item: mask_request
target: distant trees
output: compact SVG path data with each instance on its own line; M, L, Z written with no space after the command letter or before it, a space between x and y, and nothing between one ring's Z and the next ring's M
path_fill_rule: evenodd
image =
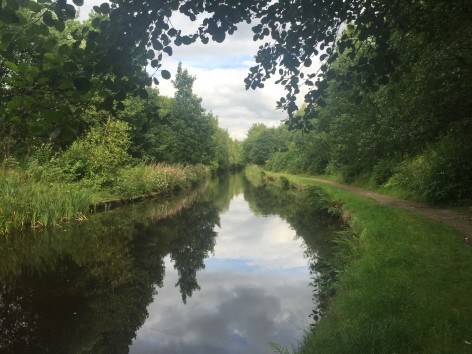
M247 133L247 137L243 143L243 156L245 163L263 165L271 156L273 154L279 151L287 151L292 136L284 125L277 128L269 128L261 123L254 123Z

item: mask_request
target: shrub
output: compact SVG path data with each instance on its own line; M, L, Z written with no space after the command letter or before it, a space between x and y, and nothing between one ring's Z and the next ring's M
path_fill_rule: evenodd
M378 186L382 185L387 182L394 173L395 171L396 163L392 161L388 160L383 160L379 162L378 162L373 168L371 176L371 181L372 181L374 185Z
M284 176L280 176L279 179L281 186L282 189L285 190L289 190L291 187L292 186L289 180Z
M423 153L411 159L407 160L400 166L399 171L388 181L387 185L399 185L400 187L413 192L419 192L425 200L432 202L443 202L458 203L472 200L472 161L469 156L472 156L472 147L460 139L456 139L451 136L447 136L433 146L428 147Z
M85 177L95 179L102 185L111 183L119 168L129 162L130 158L127 151L130 144L129 127L127 123L120 121L115 121L109 120L105 124L95 126L82 138L75 141L60 157L58 161L66 174L73 180L77 181Z

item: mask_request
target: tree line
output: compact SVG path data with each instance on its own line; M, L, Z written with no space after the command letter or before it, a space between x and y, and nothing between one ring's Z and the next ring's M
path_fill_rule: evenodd
M210 166L216 171L225 171L239 167L241 145L229 136L227 131L218 126L217 117L203 109L200 98L193 93L194 78L180 64L173 82L176 92L174 97L163 97L157 89L151 87L152 78L146 71L147 60L156 56L151 49L143 56L136 52L124 56L90 41L106 31L107 24L111 23L108 4L98 7L90 19L83 23L76 21L76 7L63 1L13 1L3 4L0 14L0 160L16 159L20 161L44 153L45 147L51 151L64 151L62 166L80 178L94 162L88 160L102 158L104 166L123 165L131 161L140 161L194 164L201 163ZM162 77L170 78L170 72L162 71ZM107 149L99 148L106 141ZM157 58L149 62L154 67ZM81 5L81 1L73 1L77 5Z
M381 33L365 35L366 25L353 20L338 32L336 47L322 55L330 58L322 66L322 80L309 80L317 89L308 93L306 105L294 110L286 125L272 128L257 124L251 128L243 146L245 162L263 165L272 170L298 173L338 175L346 182L355 181L377 187L402 191L431 202L452 203L470 203L472 196L472 100L469 94L472 84L472 25L463 16L471 16L471 4L463 1L443 2L397 1L391 2L373 1L372 7L381 6L375 21L385 23ZM288 131L297 125L306 129ZM347 40L353 47L345 45Z
M170 102L162 101L158 123L142 116L131 118L131 112L142 105L151 111L156 109L149 102L150 86L172 76L163 66L163 57L172 55L174 46L223 41L243 22L252 23L253 39L263 41L255 57L256 65L251 68L245 81L247 89L263 88L265 80L273 78L286 89L286 95L278 100L278 107L288 110L287 127L304 133L289 133L287 140L278 144L277 158L283 159L283 153L293 154L284 168L315 173L339 173L347 180L370 177L374 184L396 186L419 193L426 200L451 202L468 200L472 197L470 142L472 100L469 94L472 82L471 1L371 0L291 0L265 1L168 0L149 2L118 0L96 6L90 20L82 24L74 21L77 6L83 5L83 0L43 0L10 0L1 2L0 13L0 132L2 156L28 156L40 143L51 140L56 147L66 148L97 124L111 118L137 125L130 128L133 155L157 156L173 162L184 155L183 131L189 134L189 146L195 147L183 158L220 166L231 165L221 156L236 157L237 143L230 141L224 131L214 128L211 140L198 140L199 134L207 134L215 118L199 109L198 99L182 91ZM172 24L171 17L176 11L199 23L195 32L187 33ZM197 127L175 117L188 112L186 104L180 105L185 95L199 123ZM296 103L303 87L307 89L304 107L298 107ZM173 83L182 89L185 70L181 70ZM151 76L145 72L146 65L156 70ZM205 148L192 142L210 143Z

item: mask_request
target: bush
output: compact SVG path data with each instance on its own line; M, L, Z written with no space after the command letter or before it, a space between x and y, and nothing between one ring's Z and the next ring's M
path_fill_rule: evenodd
M279 178L281 186L281 187L283 190L287 190L291 189L292 186L289 180L284 176L280 176Z
M378 162L374 167L372 171L371 178L371 180L375 186L380 186L386 183L394 173L395 172L396 164L395 162L388 160L387 161L383 160L383 161Z
M412 192L419 192L425 200L432 202L447 202L455 204L472 200L472 158L472 146L459 138L455 138L448 136L435 145L428 148L420 155L406 161L400 166L399 171L388 181L387 185L399 185L400 187Z
M95 126L82 138L75 141L58 159L59 164L72 181L77 181L86 178L96 179L101 186L111 184L119 168L123 166L130 161L130 157L127 152L130 145L129 127L127 123L120 121L109 121L104 124Z

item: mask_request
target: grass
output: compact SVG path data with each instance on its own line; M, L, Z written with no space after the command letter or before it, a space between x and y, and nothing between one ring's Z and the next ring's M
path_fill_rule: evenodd
M66 220L75 219L83 219L89 211L91 206L110 199L117 200L150 195L166 194L179 190L184 190L209 177L209 168L203 165L187 166L159 164L155 165L142 165L122 169L117 176L114 176L112 185L105 188L98 188L94 180L83 180L79 182L67 182L61 181L61 176L55 171L54 176L45 174L43 166L34 165L34 170L16 167L0 168L0 234L8 234L15 230L44 227L58 224Z
M0 175L0 189L2 192L0 195L0 233L8 233L15 229L21 229L27 227L40 227L60 223L63 219L80 218L87 212L90 204L91 194L88 190L78 188L76 185L63 183L45 183L36 181L28 177L12 171L7 172L3 171Z
M340 271L336 288L337 294L332 300L325 315L313 331L307 334L297 353L472 353L472 347L472 254L472 248L464 245L462 238L456 231L425 218L388 206L379 205L367 198L298 176L285 175L292 183L318 186L328 193L335 201L339 201L351 215L351 227L358 236L349 241L341 254L347 259Z

